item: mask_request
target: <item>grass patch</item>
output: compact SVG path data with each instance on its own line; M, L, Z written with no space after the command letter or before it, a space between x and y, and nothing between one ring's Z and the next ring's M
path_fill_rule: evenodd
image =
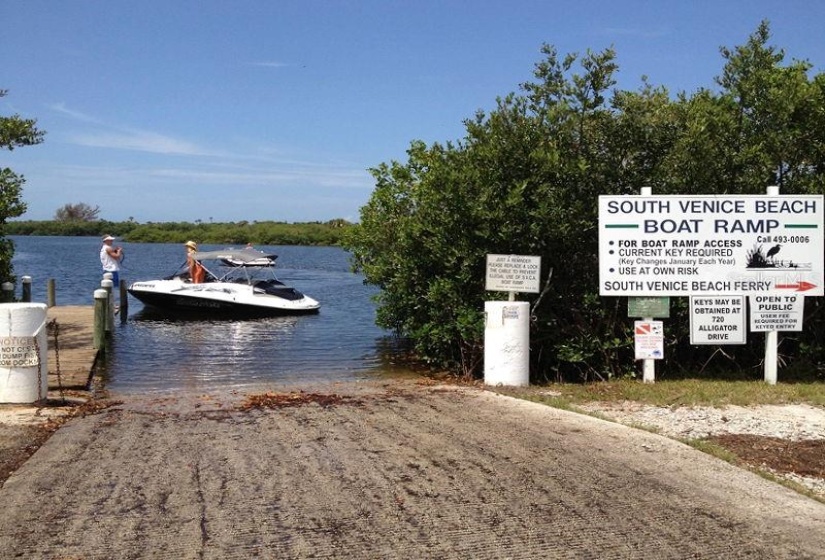
M736 454L727 448L714 442L703 439L688 439L678 438L681 442L707 454L723 460L731 464L740 464L739 458Z
M605 402L633 401L656 406L676 407L689 406L703 406L722 407L728 405L746 406L772 404L806 404L825 407L825 383L815 382L769 385L761 381L725 381L687 379L683 380L667 380L649 384L634 380L618 380L585 384L556 384L523 388L496 388L500 392L561 408L568 408L577 404L596 401Z

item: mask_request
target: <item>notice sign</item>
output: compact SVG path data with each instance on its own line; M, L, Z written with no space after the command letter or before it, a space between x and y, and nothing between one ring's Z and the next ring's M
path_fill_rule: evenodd
M753 296L749 297L750 309L750 330L754 332L777 331L801 331L804 313L804 296L795 294L782 296Z
M659 359L663 358L664 337L663 334L663 321L634 321L635 360Z
M665 297L628 297L628 317L653 318L669 318L670 300L666 295Z
M40 362L35 337L27 336L10 336L8 337L0 337L0 367L8 368L29 367L37 366Z
M539 293L540 282L541 256L504 255L488 254L486 264L486 283L485 290L490 291L496 291L530 293Z
M695 296L690 298L690 343L694 345L715 344L746 344L747 333L745 303L745 297L741 296Z
M822 195L800 196L776 196L721 195L711 196L599 196L599 242L600 296L774 295L802 292L806 295L825 296L823 273L825 199Z

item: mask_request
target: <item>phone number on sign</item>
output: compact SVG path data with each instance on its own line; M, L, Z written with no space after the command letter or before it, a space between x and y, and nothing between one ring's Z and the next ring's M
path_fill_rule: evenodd
M773 236L759 236L757 239L758 242L783 243L787 244L790 243L809 243L810 239L810 236L791 236L775 235Z

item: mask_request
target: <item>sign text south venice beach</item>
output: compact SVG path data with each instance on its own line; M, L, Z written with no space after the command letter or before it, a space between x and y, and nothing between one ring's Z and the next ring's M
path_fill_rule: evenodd
M798 292L814 296L823 294L823 196L783 196L720 195L716 196L599 196L599 242L600 294L604 296L697 295L722 294L770 294Z

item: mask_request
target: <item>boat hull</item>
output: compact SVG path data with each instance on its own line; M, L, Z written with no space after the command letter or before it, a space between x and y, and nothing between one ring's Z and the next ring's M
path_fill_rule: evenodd
M199 285L170 281L138 282L129 287L128 292L146 306L166 312L193 314L217 317L258 317L311 314L318 313L320 306L317 301L305 296L296 300L288 300L269 295L253 293L251 288L246 289L233 285L205 284Z

